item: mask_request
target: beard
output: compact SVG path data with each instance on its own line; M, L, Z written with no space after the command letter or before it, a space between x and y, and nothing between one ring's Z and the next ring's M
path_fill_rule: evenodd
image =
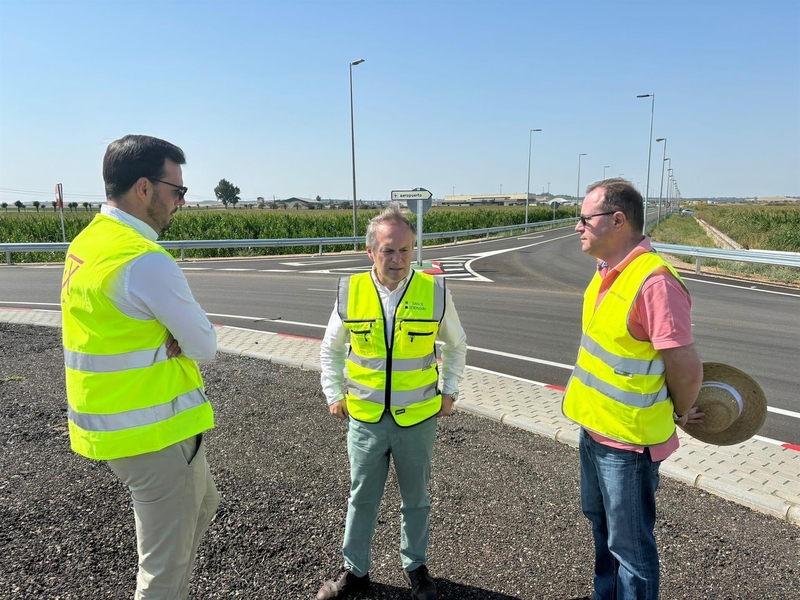
M159 227L158 233L160 234L169 229L172 220L168 207L156 189L154 189L154 194L151 202L147 209L147 215L150 220Z

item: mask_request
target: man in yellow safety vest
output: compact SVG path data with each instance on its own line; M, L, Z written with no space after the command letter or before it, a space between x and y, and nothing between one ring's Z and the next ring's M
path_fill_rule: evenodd
M450 416L465 365L466 337L443 279L410 269L416 228L393 203L369 222L366 236L368 257L374 262L372 271L340 279L336 305L331 315L321 348L322 383L331 414L348 422L348 453L350 461L351 487L343 544L344 566L332 580L325 582L315 598L319 600L348 597L369 586L370 546L392 456L402 497L400 550L405 579L411 585L411 597L416 600L436 600L436 588L428 572L426 553L429 530L430 499L428 492L437 416ZM442 341L443 385L439 390L439 371L434 343L437 338ZM349 380L345 384L343 371L346 365Z
M204 432L214 427L213 414L196 361L212 361L216 351L216 332L193 297L185 277L173 258L156 243L158 234L168 228L177 209L186 202L181 165L186 163L183 151L169 142L148 136L129 135L109 144L102 164L107 202L91 223L72 241L67 254L61 292L69 428L72 450L91 459L104 460L130 490L135 514L139 560L136 600L184 600L189 597L188 586L196 551L220 501L205 457Z
M703 415L694 408L704 373L694 346L691 327L691 298L678 273L654 251L643 231L643 198L633 186L623 179L609 179L590 185L576 229L584 252L597 259L597 270L584 296L581 342L577 361L563 398L564 415L580 424L581 500L583 512L591 522L595 545L594 600L636 599L657 600L659 587L659 561L654 534L655 494L659 481L659 466L679 445L675 424L701 423Z

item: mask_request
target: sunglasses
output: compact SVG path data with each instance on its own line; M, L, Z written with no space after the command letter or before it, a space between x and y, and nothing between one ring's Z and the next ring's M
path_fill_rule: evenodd
M183 200L185 196L188 191L188 188L184 186L180 186L163 180L152 178L147 178L151 181L162 183L177 189L179 192L179 200Z
M579 222L585 227L588 223L589 220L595 217L611 215L616 214L614 213L618 211L610 211L606 212L598 213L590 215L580 215L578 218Z

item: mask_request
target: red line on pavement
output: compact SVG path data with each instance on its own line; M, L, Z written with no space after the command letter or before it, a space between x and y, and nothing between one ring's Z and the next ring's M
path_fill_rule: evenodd
M783 448L792 450L800 452L800 446L788 443L781 444Z
M544 387L558 391L565 391L565 387L549 384L548 384Z
M322 340L318 338L314 338L312 337L295 335L282 333L278 333L277 336L281 337L285 337L298 339L309 340L319 342L323 341Z

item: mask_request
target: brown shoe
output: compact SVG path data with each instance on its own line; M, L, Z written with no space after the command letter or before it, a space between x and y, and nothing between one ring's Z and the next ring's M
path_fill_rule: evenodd
M362 577L355 576L348 568L343 568L333 580L327 580L316 594L316 600L327 600L347 598L356 593L365 590L370 584L370 578L368 573Z

